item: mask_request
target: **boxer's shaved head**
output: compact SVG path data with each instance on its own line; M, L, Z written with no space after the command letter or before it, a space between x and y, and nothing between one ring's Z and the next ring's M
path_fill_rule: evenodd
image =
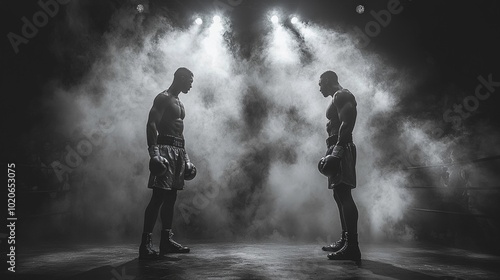
M330 70L329 70L325 72L320 76L320 79L325 79L329 82L328 83L338 84L338 77L336 73Z
M337 90L341 89L341 87L338 81L338 77L336 73L330 70L328 70L321 74L319 84L320 88L320 92L326 97L326 96L333 95Z
M175 71L173 84L182 92L187 93L190 89L193 82L193 78L194 76L193 72L188 69L184 67L180 67Z
M184 67L181 67L177 69L174 74L174 79L185 78L189 78L194 76L192 72L188 69Z

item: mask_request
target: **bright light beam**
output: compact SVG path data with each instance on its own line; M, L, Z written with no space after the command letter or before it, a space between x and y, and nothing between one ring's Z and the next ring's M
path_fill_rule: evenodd
M267 58L267 62L269 62L271 67L275 67L281 69L284 67L295 67L300 61L300 53L298 50L298 44L288 29L280 25L276 25L273 29L271 33L265 38L268 40L267 53L266 51Z
M296 16L293 16L291 19L291 23L293 24L297 24L299 20Z
M271 22L274 24L277 24L279 21L279 19L277 15L273 15L271 18Z
M195 22L197 25L201 25L203 22L203 20L202 19L198 17L199 18L196 18Z
M138 4L136 8L136 10L140 13L144 12L144 5L140 4Z

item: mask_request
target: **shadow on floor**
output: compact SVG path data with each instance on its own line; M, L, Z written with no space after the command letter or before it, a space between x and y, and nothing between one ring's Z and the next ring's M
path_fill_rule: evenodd
M171 280L192 279L192 273L186 273L186 268L181 265L178 265L178 262L182 261L182 258L170 257L163 257L163 259L151 261L142 261L137 259L137 258L117 267L108 266L104 266L87 271L64 279L65 280L99 280L103 279L110 280L147 280L166 279ZM256 271L249 270L244 271L240 271L236 277L236 279L265 279L267 278ZM224 278L224 271L213 270L214 277L220 278ZM200 269L200 264L193 264L193 270ZM230 279L235 279L234 273L232 273ZM208 267L208 271L212 268Z
M400 268L390 264L375 261L367 260L363 260L360 268L368 270L377 275L398 279L413 280L420 280L453 279L459 280L462 278L457 278L453 276L436 277L422 273Z
M188 279L190 278L183 267L175 264L175 263L183 260L179 258L168 258L156 261L141 261L135 259L117 267L107 266L100 267L65 279L66 280L98 280L102 279L111 280L133 280L166 279ZM362 276L354 276L357 274L352 270L366 270L378 276L387 277L396 279L415 280L444 280L453 279L458 280L462 279L454 276L444 276L436 277L422 273L400 268L390 264L368 260L363 260L362 264L359 268L352 264L347 262L331 262L331 265L345 267L350 266L349 271L354 272L349 279L366 279L370 277ZM260 275L258 271L246 270L248 271L240 271L239 275L232 274L230 278L235 279L266 279L266 276ZM328 279L339 278L326 272L324 275L315 275L319 279ZM214 276L224 278L223 271L214 271ZM337 275L341 278L346 275Z

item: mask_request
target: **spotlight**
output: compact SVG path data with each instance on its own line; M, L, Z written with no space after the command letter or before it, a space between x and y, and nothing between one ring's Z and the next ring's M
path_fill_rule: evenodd
M277 15L273 15L271 18L271 22L275 24L278 23L279 19Z
M136 10L140 13L144 12L144 6L142 4L138 4L136 8Z
M291 19L291 23L294 24L298 23L299 19L295 16L294 15Z
M199 18L196 18L195 22L197 25L201 25L203 22L203 20L202 19L198 17Z
M220 23L221 21L221 17L217 15L216 14L213 18L213 22L216 23Z
M356 12L359 14L363 14L365 9L366 8L362 5L358 5L356 8Z

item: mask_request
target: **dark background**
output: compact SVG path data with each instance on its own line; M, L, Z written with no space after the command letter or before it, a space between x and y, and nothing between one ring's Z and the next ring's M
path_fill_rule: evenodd
M412 99L407 104L418 104L418 108L409 108L412 115L435 111L435 102L426 103L421 100L446 100L450 105L473 92L477 83L476 76L493 73L493 80L497 77L499 56L499 3L495 1L402 1L403 12L392 17L390 25L382 30L371 42L367 48L385 57L390 64L421 69L421 74L427 80L412 92ZM50 118L38 105L47 93L45 89L47 82L54 77L60 77L63 82L68 84L75 83L89 67L91 49L87 49L89 40L95 39L95 44L99 44L99 36L108 30L108 21L116 10L128 4L132 10L139 1L105 1L89 0L81 2L80 8L90 22L86 34L64 33L64 29L59 26L64 16L60 14L49 21L28 44L20 44L19 53L15 54L6 36L9 31L19 34L23 24L20 19L24 16L29 18L40 9L35 1L9 1L3 4L2 43L2 90L5 99L2 103L7 114L5 119L4 134L8 142L7 159L12 160L16 158L15 146L22 134ZM231 19L235 40L250 45L257 40L260 32L258 22L265 21L264 14L271 7L281 7L290 13L299 12L301 18L350 32L354 26L364 27L373 18L368 11L386 9L387 1L293 1L244 1L231 12ZM148 10L151 14L162 13L177 19L175 23L181 26L189 24L193 13L212 9L213 1L155 1L149 1ZM486 119L498 126L496 111L499 96L495 93L486 103L482 104L470 122ZM59 52L53 50L54 40L63 41L69 48ZM355 12L357 4L365 4L365 11L362 15ZM447 89L451 84L456 91L450 93ZM67 8L61 4L61 10ZM56 37L53 32L59 32Z
M498 132L500 121L498 116L499 88L465 121L461 130L454 129L451 124L443 122L442 112L463 100L465 96L473 94L478 82L477 77L492 75L494 81L500 81L499 61L500 37L500 3L496 1L400 1L404 9L401 14L393 16L390 26L382 29L380 34L372 39L366 50L379 54L390 65L412 69L420 83L408 94L400 108L408 117L436 120L443 123L444 132L440 137L470 133L472 138L488 135L489 131L480 130L478 123ZM3 163L14 162L21 166L30 161L24 145L33 130L44 130L54 117L54 112L49 111L41 105L50 94L48 82L57 77L63 85L69 86L78 82L91 65L95 50L102 41L101 37L109 28L109 22L114 12L128 6L133 10L140 1L107 1L89 0L78 2L83 16L88 22L79 34L71 33L63 26L65 6L61 5L62 12L50 20L29 43L19 45L19 53L15 54L7 38L9 32L19 33L23 24L20 19L24 16L29 18L40 9L36 1L6 1L2 7L2 49L1 54L4 122L3 129ZM231 37L234 42L242 46L241 51L243 56L251 54L251 46L257 44L262 27L259 23L266 20L264 15L270 8L280 7L289 14L297 12L303 20L325 25L335 29L350 32L354 26L363 27L374 18L368 11L385 9L388 1L277 1L254 1L248 0L235 7L230 14L233 33ZM173 19L173 24L181 28L191 24L191 15L196 12L203 13L213 8L213 1L170 1L150 0L147 4L147 16L164 15ZM365 5L365 13L357 14L355 9L358 4ZM25 205L20 211L32 212L35 208ZM66 48L60 49L54 46L63 44ZM430 199L424 195L421 200Z

